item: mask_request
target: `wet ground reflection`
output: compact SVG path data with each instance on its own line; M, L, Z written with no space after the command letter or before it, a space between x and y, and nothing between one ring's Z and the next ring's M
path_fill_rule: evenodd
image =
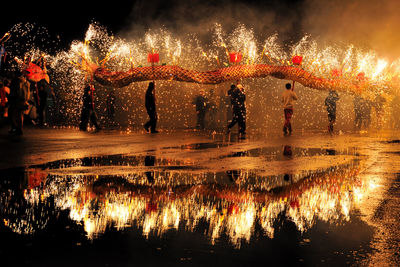
M82 225L89 239L95 239L111 229L123 230L128 228L137 230L144 236L155 235L161 237L169 230L192 232L202 228L210 243L214 244L222 237L227 237L233 246L240 248L243 242L247 243L255 236L264 236L272 239L280 230L282 219L292 221L300 233L308 230L319 221L340 225L349 221L351 213L368 193L375 188L368 182L357 177L363 162L353 150L347 163L314 171L287 174L283 173L272 176L260 176L251 170L238 168L221 172L206 171L188 166L182 161L158 158L152 155L137 156L127 155L116 155L92 158L74 159L58 161L23 169L11 169L0 172L1 207L0 212L4 225L16 233L34 235L37 231L45 228L48 221L56 218L62 213L67 211L69 216L77 225ZM346 153L331 150L294 148L286 146L281 148L256 149L242 152L229 153L226 157L238 157L245 156L258 157L263 156L275 161L310 155L327 156ZM88 166L96 168L111 166L117 170L119 166L135 166L127 174L121 175L103 174L86 170Z

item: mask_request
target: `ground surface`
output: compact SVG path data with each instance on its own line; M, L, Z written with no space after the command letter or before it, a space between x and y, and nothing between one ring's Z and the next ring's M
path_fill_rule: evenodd
M9 137L5 128L0 130L0 191L2 195L0 214L2 220L0 254L7 266L73 266L103 266L162 265L173 266L180 264L194 266L242 266L250 264L345 265L398 266L400 262L400 132L349 133L330 136L325 133L296 133L290 137L276 135L254 136L250 134L243 141L233 134L229 136L205 132L183 131L163 131L154 135L137 132L102 131L98 133L83 133L73 129L39 129L27 128L23 137Z

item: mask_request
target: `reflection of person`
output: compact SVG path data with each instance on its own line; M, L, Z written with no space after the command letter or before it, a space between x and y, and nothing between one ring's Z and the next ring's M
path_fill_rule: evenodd
M227 132L229 133L231 128L237 123L238 125L239 134L245 135L246 131L246 110L245 103L246 97L245 95L243 86L240 84L236 85L238 86L232 85L230 91L229 89L228 93L231 97L231 101L233 110L233 117L232 121L228 126Z
M155 158L154 156L146 155L145 160L145 166L154 166L155 164ZM147 178L149 183L153 183L154 181L154 171L146 171L145 174Z
M291 120L293 113L294 101L298 99L296 93L292 90L292 86L289 82L285 85L286 89L282 95L282 100L284 112L285 120L283 128L284 135L291 135L292 131Z
M231 182L235 182L238 181L239 177L240 179L240 172L237 170L229 170L227 171L226 172L226 173L228 177Z
M329 124L328 127L328 131L329 133L333 133L333 130L334 124L336 120L336 103L339 99L339 97L336 91L331 90L325 100L325 104L327 109L328 115Z
M154 90L155 90L155 86L153 82L149 82L148 88L145 95L145 105L150 119L149 120L144 126L145 130L148 132L150 126L151 133L159 133L156 129L157 119L158 119L156 109L155 99L155 95Z
M204 129L205 127L205 118L207 107L207 97L206 99L204 90L200 90L200 95L197 96L195 100L196 111L197 115L197 121L196 128L199 129Z
M80 125L79 127L81 131L87 131L87 126L88 128L89 121L95 126L96 130L100 130L100 126L98 125L96 111L95 113L94 104L93 93L94 89L93 85L88 85L84 90L83 101L83 105L81 113L81 120Z
M290 156L291 158L293 154L292 147L290 145L285 145L283 151L283 155L290 158Z

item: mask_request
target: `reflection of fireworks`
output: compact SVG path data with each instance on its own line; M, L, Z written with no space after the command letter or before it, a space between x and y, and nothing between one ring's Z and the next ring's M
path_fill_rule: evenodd
M140 181L135 185L136 178L130 182L124 179L111 177L100 179L93 177L51 177L42 181L46 186L32 189L25 192L25 198L32 207L43 205L49 199L54 198L55 204L59 209L70 209L70 218L79 222L83 221L85 230L91 239L106 231L111 224L118 229L135 226L142 230L145 237L151 234L162 235L170 229L178 229L179 225L184 224L188 230L194 231L201 221L209 225L207 233L212 243L222 235L227 234L234 245L239 247L242 241L249 241L254 233L256 224L259 224L268 236L273 238L275 229L274 222L282 214L295 223L300 231L306 231L318 220L336 223L349 220L349 212L375 187L368 181L360 181L357 176L359 165L350 165L314 174L279 190L275 193L268 191L246 191L234 186L202 185L166 187L143 186ZM44 216L36 214L34 218L28 216L24 225L39 224ZM30 226L23 230L20 225L7 220L7 226L20 232L29 233ZM12 212L13 203L5 199L6 207Z

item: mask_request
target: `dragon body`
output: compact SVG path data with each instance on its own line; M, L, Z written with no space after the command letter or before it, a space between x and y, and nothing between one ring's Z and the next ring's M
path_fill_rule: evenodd
M188 70L181 67L168 65L143 67L132 68L125 72L110 71L102 66L95 69L93 73L95 80L104 85L120 88L128 85L133 82L159 80L163 80L187 82L203 84L216 84L250 78L264 78L270 76L280 79L290 80L298 82L304 86L320 90L331 90L346 91L356 93L360 93L362 86L362 82L358 81L352 82L346 79L338 78L327 79L318 77L307 71L299 67L293 66L277 66L265 64L256 64L252 65L239 65L231 66L210 71L204 71Z

